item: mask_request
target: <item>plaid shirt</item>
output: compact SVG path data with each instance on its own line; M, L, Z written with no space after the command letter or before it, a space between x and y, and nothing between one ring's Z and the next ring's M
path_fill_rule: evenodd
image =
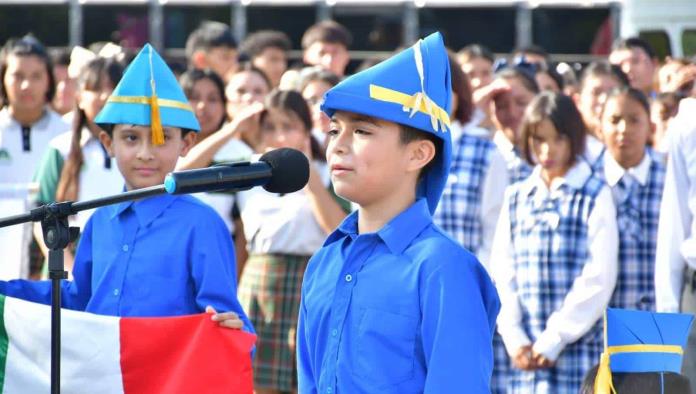
M601 159L598 174L603 177L611 187L617 209L617 220L619 227L619 275L610 306L616 308L634 309L655 311L655 296L654 277L658 220L666 169L659 154L648 148L642 163L627 172L622 171L608 153ZM626 173L635 175L629 184L625 181Z
M526 182L512 186L509 209L511 242L517 292L522 314L522 323L528 337L534 342L541 336L551 315L561 308L575 280L581 273L590 256L588 240L588 221L598 195L604 185L603 181L594 174L588 177L584 185L577 189L565 184L541 201L534 195L539 192L538 187L525 188ZM530 372L513 369L510 379L511 391L521 393L577 393L586 372L598 362L602 344L601 327L597 324L578 340L566 346L557 360L554 368Z
M490 140L476 136L462 134L459 138L453 153L450 174L435 215L432 220L465 248L476 255L482 242L482 225L481 214L482 188L491 157L496 148L495 144Z

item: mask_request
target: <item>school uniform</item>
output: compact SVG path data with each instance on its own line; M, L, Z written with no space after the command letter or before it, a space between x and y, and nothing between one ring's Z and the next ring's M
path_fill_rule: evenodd
M80 144L83 156L83 162L79 174L78 202L116 194L122 192L125 184L122 176L118 169L116 161L110 158L108 153L99 140L86 128L82 128ZM64 164L70 153L73 132L69 131L59 135L51 141L37 169L34 179L39 185L39 191L37 197L37 204L46 204L56 201L56 193ZM71 225L83 228L94 209L80 212L71 218Z
M659 211L665 177L665 168L659 154L647 147L643 160L636 166L627 170L621 167L607 151L599 161L599 173L611 188L617 212L617 222L619 229L619 273L615 291L610 304L612 308L634 309L655 311L655 286L654 281L655 257Z
M32 208L36 190L32 184L32 178L46 148L54 137L68 129L68 125L64 123L59 115L47 106L42 117L35 123L31 125L22 125L13 118L7 106L0 110L0 203L5 205L3 212L5 216L21 214ZM0 271L0 279L26 278L29 276L30 244L32 240L32 227L30 223L0 229L0 245L3 249L12 248L17 252L8 253Z
M358 224L359 212L354 212L343 221L309 262L303 282L297 340L299 393L445 393L450 392L489 393L493 359L491 338L499 306L499 300L487 272L474 256L432 223L432 218L446 184L451 166L450 107L451 95L449 63L441 35L435 33L374 67L349 77L327 92L321 109L329 116L342 111L370 116L413 127L440 139L442 149L418 182L415 202L374 233L360 233Z
M443 194L433 219L436 224L477 257L484 267L488 267L488 260L505 189L508 185L507 164L494 143L488 137L488 131L468 124L457 136L453 131L453 151L451 168Z
M258 334L256 356L254 360L254 378L256 387L272 388L282 391L292 391L297 385L297 372L295 348L295 339L303 276L309 259L322 245L327 235L315 218L307 193L303 190L287 194L270 193L261 188L254 188L247 191L239 192L237 197L249 253L239 285L239 297L241 305L247 313ZM329 176L327 163L314 162L324 183L329 188Z
M584 151L582 156L584 160L586 160L590 167L596 170L600 169L603 166L601 160L604 155L605 149L605 145L598 139L592 135L587 134L585 140L585 146Z
M522 346L533 344L533 350L556 362L553 368L533 371L512 370L509 393L577 393L585 374L598 360L601 347L601 326L598 322L613 292L617 274L618 240L615 212L610 190L592 171L586 162L579 157L563 178L556 178L548 188L541 178L541 167L537 166L527 180L511 186L506 193L506 201L501 214L491 257L496 284L502 300L502 308L498 323L498 328L510 357Z
M499 131L494 134L493 141L497 145L500 152L503 156L507 164L508 176L509 185L527 179L532 172L532 167L521 155L521 153L518 148L513 145L502 132Z

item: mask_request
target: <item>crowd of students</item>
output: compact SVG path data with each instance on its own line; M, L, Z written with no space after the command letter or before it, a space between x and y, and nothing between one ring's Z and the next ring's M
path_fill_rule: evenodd
M659 63L652 48L639 38L617 40L607 60L588 64L579 75L555 66L541 47L520 48L507 59L497 59L482 45L471 45L447 55L451 80L451 163L439 204L430 207L434 223L479 260L494 282L502 304L492 342L494 360L491 388L494 393L575 393L598 360L603 347L602 317L606 307L652 311L696 313L696 225L693 202L696 197L696 64L686 59L668 59ZM200 193L195 196L216 210L234 247L237 272L224 272L218 280L229 279L241 306L208 302L218 310L235 311L259 336L253 365L256 393L294 392L298 386L297 333L303 282L309 259L360 203L337 196L326 159L328 143L340 134L321 108L324 95L345 77L352 35L335 21L324 21L309 28L302 39L302 64L288 65L289 38L280 31L256 31L238 45L227 25L207 21L189 36L185 49L189 68L176 77L201 128L197 135L183 133L176 170L193 169L230 161L252 160L271 149L295 148L310 158L310 180L303 190L283 196L257 189L241 192ZM92 199L140 186L129 181L114 147L141 139L136 128L120 142L108 125L127 123L96 120L120 81L133 52L103 42L69 53L48 53L37 39L28 36L5 43L0 62L0 198L5 214L28 207L17 200L35 204ZM40 278L45 249L39 225L33 228L0 229L1 243L19 250L16 261L3 261L1 279ZM692 334L685 356L684 374L696 383L696 336ZM93 306L82 292L71 301L97 313L120 314L112 301ZM82 237L92 238L91 212L82 212L70 222L84 228ZM161 208L154 204L133 210L141 224ZM137 232L137 223L127 209L119 233ZM122 272L109 275L116 293L126 291ZM133 308L134 313L168 314L163 307ZM177 209L182 219L190 212L210 213L184 204ZM405 318L385 311L363 319ZM66 267L73 268L75 245L66 252ZM169 245L170 249L190 253L189 244ZM75 270L75 281L89 282L84 271ZM371 286L389 286L389 278L376 278ZM151 278L153 289L167 287L161 278ZM364 374L379 382L389 379L365 370ZM422 213L411 213L409 218L417 225ZM106 227L109 217L97 217ZM141 175L152 169L133 169Z

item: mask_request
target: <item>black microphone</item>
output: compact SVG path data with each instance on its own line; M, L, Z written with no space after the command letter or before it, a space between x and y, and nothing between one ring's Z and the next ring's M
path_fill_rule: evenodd
M307 157L300 151L288 148L280 148L268 152L261 156L258 162L244 162L220 164L206 168L169 173L166 177L164 183L165 190L170 194L180 194L226 190L247 190L255 186L262 186L266 190L273 193L291 193L299 190L307 184L309 177L309 163Z

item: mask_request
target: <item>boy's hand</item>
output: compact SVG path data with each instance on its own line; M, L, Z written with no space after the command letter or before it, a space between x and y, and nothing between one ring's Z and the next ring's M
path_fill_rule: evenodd
M534 364L536 369L547 369L553 367L555 363L551 360L544 356L543 354L532 351L532 360Z
M512 362L515 367L522 370L532 370L535 366L532 359L532 344L526 345L519 348L512 359Z
M243 322L236 313L232 312L217 313L212 306L207 306L205 311L208 313L212 313L211 320L218 322L221 327L231 328L235 329L239 329L243 328Z

